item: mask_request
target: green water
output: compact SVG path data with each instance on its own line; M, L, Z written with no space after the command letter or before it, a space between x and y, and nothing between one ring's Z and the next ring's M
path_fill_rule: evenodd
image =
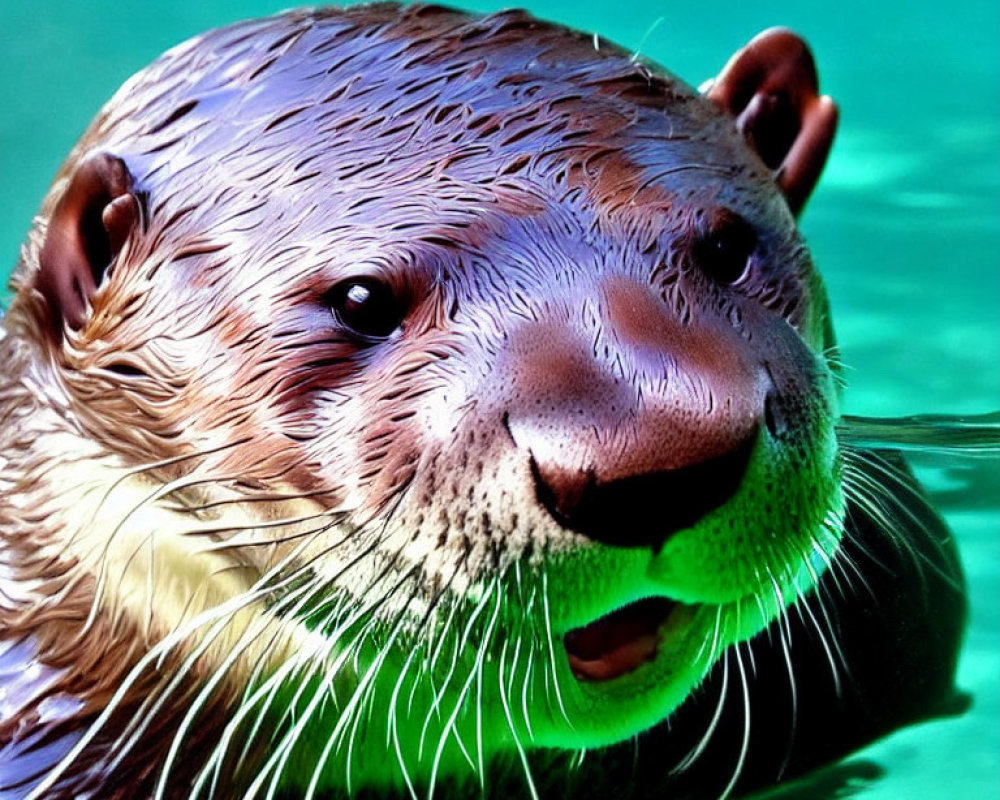
M830 165L802 223L829 286L849 380L847 413L885 417L926 412L965 414L1000 409L1000 4L993 0L954 2L849 2L809 5L792 1L733 4L718 2L562 2L525 2L538 15L557 19L639 50L695 84L715 73L731 52L758 30L774 24L790 25L811 40L819 62L823 86L842 106L842 124ZM133 2L0 0L0 275L6 276L31 218L57 166L92 115L123 80L169 46L210 26L282 9L288 0ZM917 467L958 535L971 585L972 619L959 678L976 703L967 715L905 730L851 758L863 775L871 761L886 771L858 793L865 798L973 800L996 797L1000 788L1000 481L994 461L916 456ZM503 3L465 2L466 7L484 10L502 7Z

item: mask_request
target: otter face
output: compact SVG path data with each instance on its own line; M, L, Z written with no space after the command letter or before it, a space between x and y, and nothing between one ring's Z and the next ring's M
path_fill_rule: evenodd
M379 8L291 15L214 32L172 51L130 82L88 134L49 203L30 294L16 307L55 323L50 357L81 426L115 445L123 468L159 481L146 503L170 500L173 525L160 548L200 558L210 549L230 584L201 594L190 618L193 641L231 604L274 621L296 645L255 665L216 655L216 683L243 687L242 696L208 767L226 764L232 740L260 738L254 786L412 784L481 771L496 753L539 747L589 748L621 740L668 717L728 648L752 637L809 592L839 546L843 506L833 425L837 415L825 296L793 220L821 169L835 122L803 45L788 33L771 32L734 58L705 98L614 48L514 13L478 19L447 11ZM154 586L143 596L154 618L160 613Z

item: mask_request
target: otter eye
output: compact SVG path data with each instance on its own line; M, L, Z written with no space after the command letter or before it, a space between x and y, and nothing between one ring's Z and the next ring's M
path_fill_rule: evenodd
M395 296L391 288L383 281L369 277L346 280L334 286L328 296L328 303L338 321L352 332L362 337L382 339L388 337L401 325L404 314L404 310L399 298Z
M695 242L693 253L695 264L703 273L716 282L724 285L733 284L741 278L756 247L758 241L753 231L745 221L728 215Z

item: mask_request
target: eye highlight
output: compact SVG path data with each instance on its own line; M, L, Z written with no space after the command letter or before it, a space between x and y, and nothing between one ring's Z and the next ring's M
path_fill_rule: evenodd
M732 214L719 215L709 230L698 237L694 243L692 253L695 266L704 274L717 283L727 285L735 283L742 277L757 246L757 237L748 222Z
M337 321L352 333L364 339L386 339L401 326L405 312L404 304L385 281L370 276L345 280L335 285L327 295L327 302Z

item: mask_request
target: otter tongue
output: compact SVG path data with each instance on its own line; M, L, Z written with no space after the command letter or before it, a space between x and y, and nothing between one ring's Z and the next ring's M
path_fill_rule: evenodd
M664 623L675 603L664 598L651 598L637 602L604 616L584 627L571 630L563 638L573 676L582 681L607 681L630 672L656 657L659 641L658 628Z

